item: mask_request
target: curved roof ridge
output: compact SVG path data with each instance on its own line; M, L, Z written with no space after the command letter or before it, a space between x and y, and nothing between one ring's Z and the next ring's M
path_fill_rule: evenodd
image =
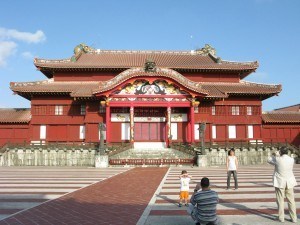
M155 76L160 77L165 76L170 78L181 84L187 88L193 91L204 94L208 94L207 90L203 89L201 85L197 82L191 81L193 80L188 79L181 74L174 70L168 68L156 67L156 71L155 72L151 72L145 71L145 68L139 67L134 67L136 68L131 68L124 71L119 74L113 78L109 80L105 81L102 82L102 86L98 90L94 90L94 94L110 90L116 87L121 82L123 82L130 79L134 77L138 77L142 75L145 76Z
M267 84L254 82L242 80L240 80L239 83L242 83L252 85L267 86L272 86L276 87L281 86L279 87L283 86L280 84Z
M21 82L10 82L10 87L23 86L31 86L41 84L46 84L53 83L54 81L53 77L52 79L51 77L50 79L38 81Z
M199 54L191 50L192 51L184 50L114 50L108 49L104 50L100 49L95 49L90 51L86 54L101 54L105 53L112 54L182 54L187 55L191 54L191 55L195 54Z
M8 110L6 111L29 111L32 109L30 108L0 108L0 110L4 111Z
M259 66L259 62L257 60L255 61L237 61L223 60L222 58L221 63L236 64L240 64L251 65L255 65Z
M210 85L208 84L217 85L235 85L242 84L260 86L272 86L277 87L282 85L280 84L268 84L252 82L241 80L238 82L211 82L213 81L207 82L198 82L199 84Z
M263 111L262 114L300 114L300 112L294 111Z
M39 63L68 63L72 62L71 59L72 58L58 59L50 59L38 58L34 58L34 64Z
M31 86L45 84L53 84L51 83L60 84L67 84L65 83L72 84L86 84L101 83L104 81L54 81L53 78L50 79L38 81L20 82L11 82L10 85L12 87L27 86Z

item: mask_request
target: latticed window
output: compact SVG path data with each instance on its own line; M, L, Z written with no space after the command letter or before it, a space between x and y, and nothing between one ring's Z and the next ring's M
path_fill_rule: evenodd
M232 115L239 115L239 106L232 106L231 110L232 108L231 112L232 110Z
M47 113L47 106L45 105L36 105L32 107L32 113L35 115L46 115Z
M261 113L261 107L259 106L253 106L252 109L253 107L252 111L252 115L260 115Z
M252 107L251 106L247 106L247 115L252 115Z
M212 106L212 115L216 115L216 107L214 106Z
M225 106L215 106L216 115L226 115L226 111L227 113L226 108Z
M63 115L63 106L61 105L56 105L55 108L55 115Z
M80 107L80 115L86 115L86 105L84 104L83 103Z

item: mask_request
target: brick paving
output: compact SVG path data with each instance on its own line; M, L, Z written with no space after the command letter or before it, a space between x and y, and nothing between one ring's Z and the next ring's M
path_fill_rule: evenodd
M107 178L126 171L131 168L102 168L104 169L77 167L10 167L1 167L0 174L0 220L6 218L12 214L38 205L49 200L57 198L65 194L72 192L96 182L102 181Z
M130 225L136 224L140 217L144 211L157 188L168 169L166 168L135 168L105 180L91 185L58 198L14 215L0 221L0 225L8 224L13 225L19 225L23 224L27 225L38 224L49 225L70 224L74 225L79 224L88 224L119 225L123 224Z

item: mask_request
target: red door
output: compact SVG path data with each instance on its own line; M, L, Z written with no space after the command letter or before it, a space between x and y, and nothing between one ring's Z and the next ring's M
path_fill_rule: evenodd
M165 124L163 123L152 123L146 122L140 123L136 122L134 125L134 140L137 141L164 141L165 131Z

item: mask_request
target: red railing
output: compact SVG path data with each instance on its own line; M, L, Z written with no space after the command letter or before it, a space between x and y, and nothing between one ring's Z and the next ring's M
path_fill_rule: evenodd
M163 165L175 165L192 164L194 163L194 159L110 159L109 162L110 165L155 165L153 166L158 165L156 166Z

